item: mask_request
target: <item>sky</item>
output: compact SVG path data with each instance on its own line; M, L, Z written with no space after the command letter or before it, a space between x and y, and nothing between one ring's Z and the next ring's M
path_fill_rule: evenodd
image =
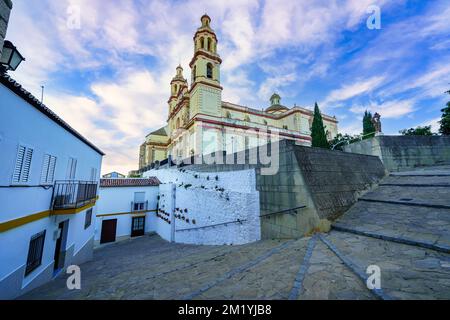
M312 109L316 101L323 113L337 116L339 133L356 134L362 133L362 117L365 110L381 113L382 127L384 134L397 134L400 129L428 125L437 133L440 111L449 97L443 93L450 88L450 0L419 1L415 0L331 0L223 1L201 0L186 1L116 0L15 0L6 38L15 44L26 59L11 76L37 97L41 98L41 86L45 86L44 103L106 153L102 166L102 173L117 171L125 173L138 167L138 150L147 133L166 125L171 80L179 63L184 69L184 76L190 81L189 62L193 55L193 36L200 23L200 18L205 12L212 18L211 25L218 37L218 52L223 60L221 70L222 100L258 109L267 108L271 94L276 91L282 98L281 103L289 107L296 105ZM372 28L374 13L373 4L379 8L381 28Z

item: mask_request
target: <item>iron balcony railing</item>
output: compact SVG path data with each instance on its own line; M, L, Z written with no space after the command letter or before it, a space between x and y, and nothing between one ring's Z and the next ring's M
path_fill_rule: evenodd
M56 181L53 189L52 204L52 209L60 209L79 208L87 204L93 200L97 198L97 182L89 181L81 181L69 180L67 181Z
M136 212L147 211L148 209L148 201L143 201L141 202L131 202L131 212Z

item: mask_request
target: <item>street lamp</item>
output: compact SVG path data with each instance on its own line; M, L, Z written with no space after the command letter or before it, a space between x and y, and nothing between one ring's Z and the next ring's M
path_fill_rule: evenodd
M4 44L2 51L2 54L0 60L1 67L6 71L10 70L15 71L22 61L26 60L25 59L11 42L5 39Z

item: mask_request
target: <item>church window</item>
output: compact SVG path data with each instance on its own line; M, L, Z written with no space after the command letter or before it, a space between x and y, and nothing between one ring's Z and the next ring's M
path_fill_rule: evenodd
M210 51L211 51L211 38L208 37L207 40L207 50Z
M211 63L208 63L207 66L207 78L212 79L213 79L213 67Z
M204 38L202 37L200 38L201 48L204 49L205 47Z

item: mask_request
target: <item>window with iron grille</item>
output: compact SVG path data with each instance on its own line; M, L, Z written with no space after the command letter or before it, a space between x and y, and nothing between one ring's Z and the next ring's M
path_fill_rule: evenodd
M35 235L31 238L29 248L26 267L25 273L25 277L41 265L44 245L46 230L43 231Z
M25 183L29 182L29 177L31 164L33 153L33 149L26 147L22 145L19 145L13 174L12 181L13 184L18 184Z
M41 184L44 185L53 184L55 168L56 164L56 157L48 154L45 154L42 168L41 177Z
M92 220L92 208L86 211L85 221L85 224L84 229L86 229L90 227Z

